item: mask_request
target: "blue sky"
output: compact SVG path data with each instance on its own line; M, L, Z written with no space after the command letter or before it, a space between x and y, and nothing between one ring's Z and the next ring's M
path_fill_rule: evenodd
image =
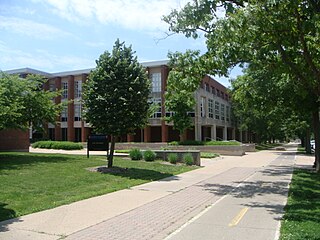
M183 52L187 49L198 49L205 52L205 38L196 39L188 39L181 35L175 35L165 38L169 26L161 20L162 16L168 14L172 9L179 8L185 4L187 0L61 0L0 0L0 70L7 70L28 67L47 72L60 72L95 67L95 61L105 50L110 51L117 38L131 45L140 61L165 60L169 51L179 51ZM228 86L228 80L224 78L218 78L221 83ZM234 77L240 73L239 69L232 72L231 77Z

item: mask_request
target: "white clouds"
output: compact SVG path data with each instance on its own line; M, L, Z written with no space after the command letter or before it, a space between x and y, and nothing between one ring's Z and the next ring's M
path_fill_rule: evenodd
M17 68L21 68L28 67L38 69L44 71L50 72L63 71L73 69L82 69L96 66L95 65L95 61L76 56L68 55L59 55L52 54L44 50L37 50L31 53L30 52L13 49L7 46L4 42L0 41L0 66L6 66L7 69L0 69L3 70L7 70Z
M41 23L35 22L31 20L21 19L23 18L10 17L0 16L0 29L2 29L25 35L42 39L50 39L55 36L59 35L59 37L64 36L70 35L70 34L61 30L60 29L53 26Z
M128 1L120 0L46 0L49 5L53 8L54 13L70 21L86 23L89 20L97 20L103 24L116 24L127 29L142 30L162 29L163 30L167 28L165 23L161 21L163 15L170 13L171 9L179 8L185 4L187 0L132 0Z

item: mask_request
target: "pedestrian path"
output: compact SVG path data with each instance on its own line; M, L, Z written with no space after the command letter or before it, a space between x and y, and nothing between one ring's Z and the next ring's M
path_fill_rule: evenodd
M205 160L205 167L176 176L127 189L98 197L88 199L67 205L0 223L0 239L28 239L136 239L163 239L167 237L174 239L187 239L184 234L189 230L195 234L192 239L221 239L212 237L209 230L214 229L225 231L224 227L219 228L217 223L221 220L228 222L228 216L232 219L233 213L230 209L248 208L242 220L251 215L250 221L256 221L251 206L245 206L243 202L234 203L233 200L243 200L251 196L259 197L262 193L265 197L267 192L261 192L261 188L275 190L276 186L282 189L281 195L286 195L287 187L291 174L287 174L288 179L278 180L286 182L281 185L275 185L271 183L272 178L281 175L283 169L292 169L294 162L288 154L282 156L280 152L264 151L256 153L250 153L242 157L223 157L217 160ZM193 219L197 217L203 221L204 212L210 213L213 208L216 212L203 223L199 224ZM192 229L193 225L190 220L197 226L206 225L207 229ZM285 205L283 200L279 205L279 210ZM273 202L272 194L268 201ZM232 230L241 229L233 226ZM260 179L267 176L271 179ZM225 212L218 211L225 208ZM219 216L214 220L212 216ZM267 209L266 214L271 211ZM277 224L280 219L276 219ZM206 231L209 235L205 235Z

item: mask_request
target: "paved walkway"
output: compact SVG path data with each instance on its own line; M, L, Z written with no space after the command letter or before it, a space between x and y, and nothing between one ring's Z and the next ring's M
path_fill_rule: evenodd
M190 172L105 195L88 199L53 209L25 216L0 223L0 239L27 239L114 239L207 239L276 239L278 232L283 206L285 205L288 187L291 177L291 172L295 161L299 164L311 166L313 162L313 158L300 156L295 160L295 154L288 152L263 151L256 153L250 153L242 157L223 157L216 160L204 160L205 167Z

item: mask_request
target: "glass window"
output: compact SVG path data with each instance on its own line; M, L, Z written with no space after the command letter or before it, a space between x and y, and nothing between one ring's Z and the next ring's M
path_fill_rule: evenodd
M61 112L61 122L67 122L68 118L68 107L66 106Z
M62 82L62 99L67 99L68 97L68 82Z
M211 87L211 91L213 95L214 94L215 96L216 92L216 89L213 87Z
M157 110L156 111L151 118L160 118L162 117L161 110L161 98L152 98L154 99L150 99L150 102L153 104L157 104L158 106Z
M75 95L74 98L81 98L82 90L82 81L75 81L75 83L74 88L75 86L74 95Z
M75 104L74 107L74 121L81 121L81 104Z
M203 97L201 97L200 108L200 113L201 117L206 117L206 114L205 109L206 111L205 106L205 98Z
M214 118L214 109L213 111L214 105L214 101L212 99L208 99L208 114L209 118Z
M221 120L224 121L225 119L225 105L223 104L221 104Z
M229 122L230 120L230 106L226 106L226 121Z
M215 104L215 119L219 120L220 118L220 103L216 101Z
M209 84L206 83L205 86L205 90L208 92L210 92L210 88Z
M154 73L150 75L152 83L152 92L161 92L161 73Z

